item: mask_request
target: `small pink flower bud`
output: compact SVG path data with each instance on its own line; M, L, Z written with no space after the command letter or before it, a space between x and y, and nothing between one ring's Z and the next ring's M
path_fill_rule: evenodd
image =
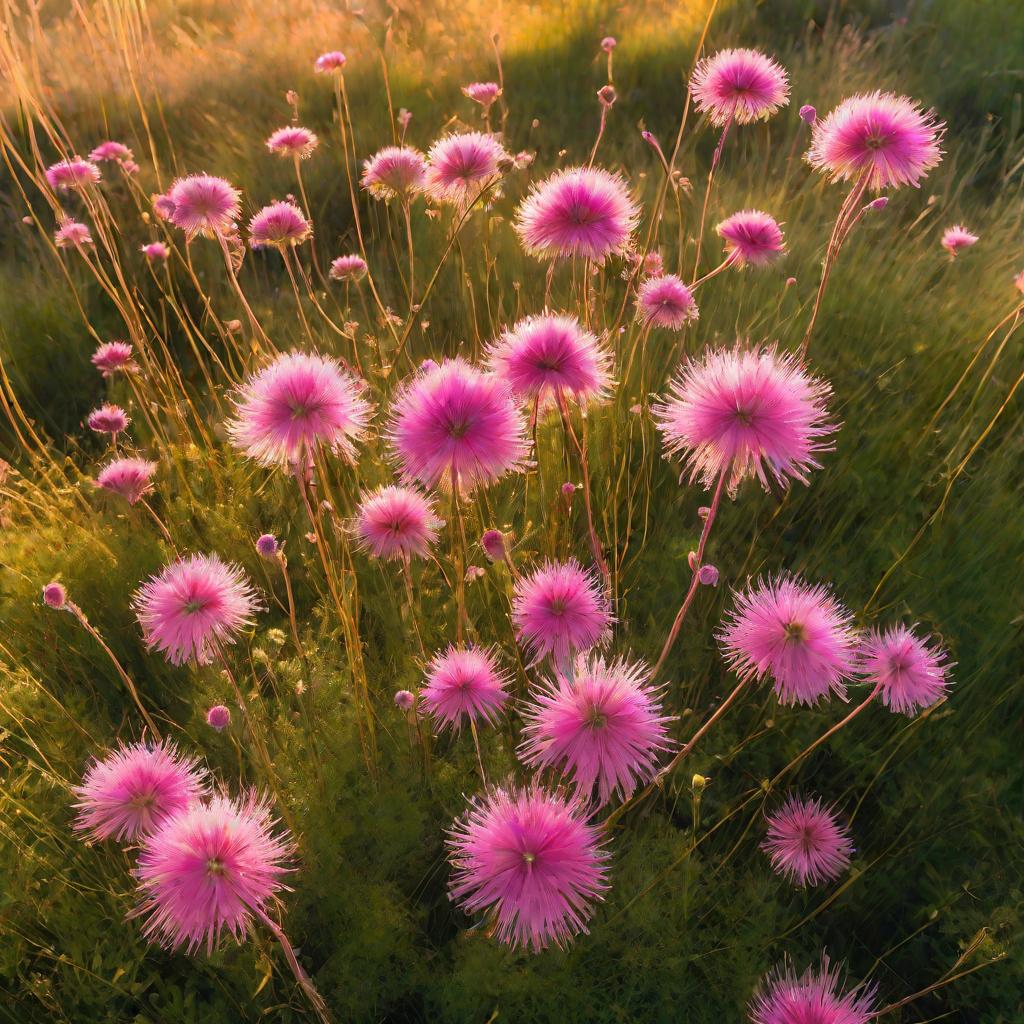
M407 690L398 690L394 696L394 702L397 707L404 711L411 710L415 703L415 697L413 693Z
M710 507L703 506L698 508L698 516L702 521L707 519L710 514Z
M44 587L42 592L44 603L50 607L59 610L63 609L66 604L67 597L65 588L59 582L53 581L48 584Z
M227 728L231 720L231 713L229 708L223 705L211 706L207 713L206 720L208 725L215 730L219 732Z
M719 581L719 571L713 564L705 564L700 567L698 574L698 580L702 585L716 587Z
M867 209L876 211L884 209L888 204L889 200L887 196L882 196L875 199L867 205Z
M787 287L791 287L797 283L797 279L794 277L788 277L785 283Z
M567 501L571 501L575 491L576 487L572 482L566 482L562 484L561 489L562 494Z
M697 559L697 555L695 551L690 551L688 554L688 564L691 570L692 571L696 571L698 567Z
M814 125L816 118L816 110L814 106L806 104L799 108L799 117L809 126Z
M617 45L617 40L611 36L606 36L601 41L600 45L602 50L607 53L611 53Z
M256 548L259 554L264 558L268 560L274 559L277 555L279 548L278 542L274 536L270 534L262 534L256 542Z
M504 538L503 534L499 530L491 529L484 532L481 538L481 546L488 558L492 562L504 562L507 556Z

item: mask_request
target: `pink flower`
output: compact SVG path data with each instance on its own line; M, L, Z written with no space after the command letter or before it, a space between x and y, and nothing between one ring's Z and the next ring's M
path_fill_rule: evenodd
M133 160L125 160L120 165L123 172L127 175L133 175L138 173L140 169L140 165Z
M445 651L435 655L427 668L425 685L420 690L420 704L422 711L430 716L438 727L459 730L465 720L494 723L499 713L509 700L508 687L509 677L498 669L496 652L492 649L473 647L462 649L450 645Z
M777 222L769 214L756 210L744 210L732 215L717 226L716 231L724 239L726 252L735 255L732 262L736 267L768 265L786 253L783 234Z
M56 581L52 581L43 587L42 595L44 603L49 607L58 610L63 610L67 602L67 595L66 590L63 585Z
M663 714L661 695L650 683L650 669L643 664L617 660L607 664L601 656L578 657L572 673L546 682L533 693L532 700L522 711L525 725L518 755L525 765L540 770L553 766L570 775L584 797L590 796L596 784L600 804L606 804L616 792L626 800L639 785L650 781L655 775L659 755L672 747L666 726L673 719Z
M229 708L223 705L214 705L208 711L206 717L207 724L216 731L220 732L227 728L230 724L231 718L231 713Z
M512 618L518 640L530 650L536 663L549 654L554 658L556 666L565 666L574 653L587 651L609 635L612 618L608 604L596 575L586 570L575 559L564 562L546 561L540 568L516 581L512 607Z
M945 651L936 645L929 645L928 638L920 639L906 626L898 625L883 631L873 630L867 638L862 649L860 671L869 682L881 687L881 699L892 711L912 716L919 710L929 707L945 695L949 684L947 673L952 668Z
M545 314L522 319L488 348L486 356L489 369L505 381L517 395L537 400L558 401L560 397L572 397L581 403L604 396L608 388L610 355L593 334L585 330L574 316Z
M228 435L235 447L265 466L291 464L298 467L322 445L351 463L356 459L356 444L362 437L372 413L372 405L363 396L363 383L343 369L335 360L317 355L294 352L281 355L246 381L235 401L236 416L228 425Z
M100 170L95 164L78 156L74 156L70 159L58 161L46 169L45 174L46 179L52 189L63 192L99 182L101 178Z
M116 438L117 434L125 430L131 421L123 409L118 406L110 404L105 404L89 414L87 421L89 428L98 433L107 433Z
M600 45L602 50L607 53L611 53L617 46L617 40L611 36L607 36L602 39Z
M312 229L304 214L294 203L279 201L262 208L251 220L249 226L250 244L253 248L272 247L282 251L286 248L296 246L307 240L312 235Z
M637 320L655 327L679 331L688 323L699 319L699 309L691 291L676 274L665 274L646 279L640 286L637 295Z
M346 281L358 281L366 276L368 269L366 262L362 257L353 254L341 256L334 259L331 264L329 275L332 279Z
M488 186L500 177L502 164L511 158L494 135L477 132L460 134L451 134L434 143L429 150L427 158L426 190L435 202L450 204L463 209L468 208Z
M823 955L819 972L810 968L799 978L789 966L784 965L764 979L749 1007L750 1024L868 1024L876 1015L874 1011L875 994L873 988L858 986L845 993L841 993L838 969L831 969L828 957Z
M504 562L507 558L505 539L501 531L494 529L488 529L481 535L480 544L486 556L491 563Z
M249 931L254 916L260 919L283 886L282 877L290 869L285 865L293 850L288 834L277 834L269 805L252 793L236 802L221 794L167 820L158 830L146 837L138 861L139 905L132 915L145 917L144 935L171 949L185 945L190 953L204 944L210 953L225 929L240 942Z
M364 163L362 186L376 198L386 200L395 198L407 200L426 187L427 175L426 159L420 151L411 146L390 146L381 150Z
M189 240L199 235L207 237L220 237L232 234L235 229L235 223L240 213L240 192L224 179L204 174L199 174L177 179L172 185L166 197L168 208L167 219L184 232Z
M809 104L801 105L798 113L800 118L809 126L813 126L817 118L817 112L815 107Z
M137 458L114 459L104 467L97 476L96 485L125 499L129 504L134 505L152 490L152 478L158 468L156 463Z
M945 230L941 239L941 246L955 259L961 250L973 246L978 240L978 236L972 233L961 225L955 225Z
M734 592L735 607L717 634L725 660L739 677L761 680L769 677L780 703L813 705L831 693L843 699L847 698L844 682L856 672L858 637L851 613L836 600L825 585L810 585L797 578L782 576L758 582L744 593Z
M133 360L133 348L131 344L119 341L114 341L99 345L92 356L91 361L101 372L103 377L106 378L117 372L127 372L137 368Z
M172 563L141 586L134 596L132 603L149 649L160 650L171 664L180 665L192 658L199 664L208 664L221 645L234 642L235 633L252 624L257 605L256 594L240 568L223 562L217 555L190 555Z
M266 141L267 149L273 154L285 157L304 159L309 158L318 146L319 140L316 134L310 130L300 126L292 125L275 130Z
M623 252L639 219L639 208L631 197L624 179L603 169L576 167L558 171L534 187L517 211L515 227L525 250L532 255L543 258L583 257L602 264L610 255Z
M144 743L120 747L102 760L94 762L87 771L81 785L74 787L79 811L73 828L95 840L134 841L153 831L174 815L187 811L206 791L205 773L194 758L183 755L168 741L154 746Z
M142 245L140 250L150 264L164 262L169 258L169 250L166 244L158 241Z
M255 546L259 555L266 560L273 560L277 558L280 548L279 544L275 536L271 534L262 534L257 540Z
M761 119L767 119L789 102L789 87L787 73L775 60L753 49L727 49L703 59L697 64L690 82L690 88L698 111L707 113L709 121L716 126L722 127L730 123L745 124Z
M121 143L116 141L104 141L90 152L89 159L95 162L113 162L120 163L134 160L132 149Z
M79 249L93 244L93 239L89 228L86 224L76 221L71 218L65 217L60 222L54 236L55 243L58 248L67 249L72 248Z
M472 801L466 814L451 829L447 843L453 870L449 895L467 914L483 910L491 917L498 940L514 948L529 945L536 953L551 943L564 948L575 935L586 932L594 904L607 891L608 853L602 849L603 837L580 801L538 788L521 789L496 787L485 798Z
M856 95L845 100L826 117L817 121L813 129L812 144L805 158L813 167L824 172L834 181L866 177L868 187L874 190L910 185L917 187L924 176L940 162L942 154L939 144L945 129L932 112L924 112L916 101L890 93L877 91L873 93Z
M486 110L501 96L502 90L498 84L493 82L475 82L461 88L463 94L480 105Z
M438 529L444 524L436 515L433 501L415 488L391 485L382 487L362 498L355 519L355 531L362 546L376 558L409 560L412 556L427 557L430 546L436 542Z
M174 211L175 206L168 193L156 194L151 197L155 215L161 220L169 221Z
M394 696L394 702L397 707L404 711L409 711L414 707L416 699L414 694L410 691L406 690L398 690Z
M324 73L341 72L346 63L347 58L341 51L330 51L319 56L316 60L314 66L315 73Z
M767 836L760 847L771 857L772 870L800 886L813 885L834 880L849 867L853 847L847 830L841 825L835 812L831 809L823 806L820 799L803 800L791 795L781 808L767 818Z
M519 466L527 450L525 423L505 382L456 358L416 374L404 383L394 400L387 436L396 453L403 475L430 487L437 485L450 490L454 484L466 491L492 483Z
M744 478L756 476L767 490L770 475L781 484L791 477L806 483L807 472L820 466L816 455L831 448L824 439L836 428L827 418L826 401L831 391L826 383L809 375L791 354L778 354L774 349L745 349L738 345L730 350L707 350L700 361L690 359L671 384L668 397L652 409L668 455L681 455L691 480L699 478L708 488L731 467L730 488L736 487Z

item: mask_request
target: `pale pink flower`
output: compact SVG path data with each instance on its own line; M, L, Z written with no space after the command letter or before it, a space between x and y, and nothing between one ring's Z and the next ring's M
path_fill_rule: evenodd
M427 667L425 684L420 691L420 707L422 712L429 715L438 727L459 730L465 721L478 721L493 724L509 699L509 676L499 669L496 650L477 647L463 648L449 646L446 650L435 655Z
M979 236L974 234L961 225L954 225L944 231L940 244L954 260L961 250L971 247L979 240Z
M223 644L232 643L240 630L252 624L257 605L256 593L240 567L223 562L217 555L191 555L179 559L143 584L133 597L132 605L143 632L148 648L160 651L172 665L180 665L191 659L200 664L208 664Z
M80 249L93 244L93 240L89 227L85 224L65 216L60 222L54 236L56 247L64 249Z
M336 72L340 73L345 66L347 58L341 51L329 51L319 56L316 60L314 66L315 73L332 73Z
M730 123L744 124L768 118L789 102L789 86L787 72L775 60L753 49L726 49L701 60L697 65L689 83L697 110L706 113L711 124L722 127Z
M134 159L132 149L121 143L113 140L100 143L89 153L89 160L96 162L111 162L122 163L127 161L132 163Z
M639 207L630 195L628 185L622 177L600 168L575 167L558 171L534 187L521 204L516 215L515 228L526 252L541 258L582 257L602 264L610 255L624 252L639 218Z
M45 170L46 179L52 189L63 192L99 182L101 178L100 170L95 164L78 156L69 159L58 161Z
M282 251L286 248L300 245L312 235L312 228L302 211L293 202L277 201L263 208L252 217L249 226L249 238L252 248L271 247Z
M501 96L502 90L498 84L493 82L475 82L462 87L462 93L481 106L486 110Z
M99 473L96 480L96 486L120 496L133 505L152 490L152 478L156 471L158 464L142 459L133 457L116 459L107 464Z
M364 384L333 359L314 354L293 352L278 356L273 362L246 380L235 400L235 417L228 423L228 436L233 444L251 458L266 466L292 464L295 468L308 462L317 448L324 447L351 463L356 459L356 444L362 437L373 411L371 403L364 397Z
M121 407L111 404L105 404L88 414L87 424L90 429L98 433L106 433L115 438L117 434L125 430L130 423L130 419Z
M608 853L601 848L605 838L580 801L536 787L521 789L496 787L483 798L472 801L467 812L451 829L447 843L453 871L450 887L451 898L467 913L488 912L498 940L514 948L528 945L537 952L551 944L564 948L576 934L585 933L595 905L607 889Z
M394 703L400 709L404 711L410 711L415 705L416 699L414 694L410 691L406 690L398 690L394 695Z
M450 490L456 482L461 491L492 484L510 471L519 467L527 451L525 422L506 383L456 357L417 374L404 383L395 398L386 435L397 456L403 476L431 487L437 485Z
M663 274L643 280L637 292L637 319L641 322L655 327L678 331L687 324L698 319L699 310L690 288L675 274Z
M607 53L611 53L617 46L617 40L611 36L606 36L601 41L600 45L602 50Z
M140 250L150 264L154 264L164 262L169 258L170 252L166 244L158 241L142 245Z
M235 223L240 213L240 192L225 179L203 174L176 179L166 196L168 207L167 219L186 234L190 240L199 235L210 237L224 237L232 234L235 229Z
M209 708L206 717L207 724L217 732L221 732L229 726L231 721L231 713L229 708L223 705L216 705Z
M823 955L819 972L810 967L800 978L786 963L764 978L749 1007L750 1024L868 1024L875 1016L875 988L868 986L858 986L844 993L840 987L839 970L831 967L828 957Z
M43 587L42 593L43 601L47 606L56 610L63 610L67 603L67 595L65 587L57 581L52 581Z
M834 810L823 805L820 799L802 799L791 795L780 808L768 816L766 837L760 847L769 855L774 872L801 886L814 885L834 880L848 868L853 848L848 831L840 822Z
M799 704L812 705L831 694L846 699L845 681L856 673L859 638L850 612L837 601L826 586L809 584L797 578L785 576L760 581L745 592L734 592L735 606L716 635L729 667L742 679L770 679L779 701L785 705Z
M410 146L388 146L365 161L361 184L375 198L385 200L398 199L407 200L426 187L427 175L426 159L420 151Z
M806 483L808 471L821 467L816 456L832 447L825 439L835 430L824 405L831 393L828 384L809 375L792 354L779 354L773 349L746 349L738 345L730 350L707 350L699 361L690 359L671 384L668 397L652 409L668 455L681 455L691 480L699 478L709 488L723 472L730 472L730 487L734 488L746 477L756 476L767 490L770 477L783 484L789 477Z
M811 146L806 157L811 166L824 172L834 181L866 178L868 188L878 190L906 185L918 186L922 178L942 160L940 144L945 128L932 111L925 112L916 101L892 93L877 91L848 98L814 126Z
M465 209L472 205L484 190L501 176L503 164L511 159L495 135L478 132L446 135L432 145L427 156L426 190L435 202L444 203Z
M881 687L881 699L892 711L912 716L919 710L929 707L945 695L949 685L948 673L952 666L945 651L936 644L929 644L929 638L920 639L910 628L898 624L883 631L873 630L866 639L861 652L861 672L868 682Z
M786 253L782 231L775 219L765 212L757 210L744 210L734 214L716 226L716 231L724 241L727 254L733 255L732 264L738 267L768 265Z
M427 557L443 521L437 517L433 500L413 487L389 485L364 495L356 512L354 529L362 547L376 558L409 560L412 556Z
M131 344L119 341L114 341L99 345L92 356L91 361L101 372L103 377L106 378L117 372L129 372L138 368L133 360L133 348Z
M366 276L368 269L366 261L360 256L354 254L337 257L332 261L329 273L331 279L345 281L358 281Z
M155 214L160 220L169 221L174 211L175 206L168 193L153 194L151 198Z
M319 144L319 140L316 134L310 130L300 126L294 125L280 128L274 131L266 140L266 147L273 154L285 157L296 158L304 160L311 156Z

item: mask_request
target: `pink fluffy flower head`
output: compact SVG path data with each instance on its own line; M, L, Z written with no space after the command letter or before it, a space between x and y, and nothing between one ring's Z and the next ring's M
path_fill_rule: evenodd
M204 945L210 953L225 930L240 942L249 931L254 916L260 918L284 886L281 877L291 869L287 866L293 847L287 834L278 833L268 803L251 793L236 802L220 794L168 820L145 840L138 862L139 904L133 915L145 918L144 935L171 949L185 946L190 953Z
M603 396L608 386L610 355L593 334L583 328L574 316L546 314L522 319L488 348L486 356L490 370L507 382L514 393L520 396L549 402L570 396L581 403Z
M587 651L607 637L612 621L612 615L596 574L585 569L575 560L565 562L547 561L530 575L521 577L516 582L512 607L512 619L519 641L530 650L536 663L550 654L557 666L564 667L575 653Z
M949 254L951 258L956 258L960 251L971 247L979 240L979 236L974 234L961 225L954 225L944 231L940 244Z
M252 623L257 604L255 591L239 567L225 563L217 555L193 555L180 558L144 583L135 594L132 603L148 647L159 651L175 666L192 659L201 664L208 664L221 644L232 643L238 631Z
M126 161L131 162L135 158L131 148L117 141L109 140L101 143L90 152L89 159L95 162L110 162L121 163Z
M101 372L102 376L106 378L117 372L127 372L135 369L136 365L133 360L133 348L131 344L119 341L114 341L99 345L91 357L91 361Z
M443 523L436 515L433 501L417 489L405 486L388 485L364 496L356 513L354 527L361 546L376 558L408 560L414 556L427 557L431 545L435 543L438 530Z
M88 225L65 216L60 222L54 236L54 242L58 248L67 249L80 249L93 244L93 239Z
M819 468L818 454L831 448L826 439L836 427L827 418L826 402L831 390L826 383L809 375L791 354L780 355L773 349L748 349L738 345L732 349L706 351L699 360L690 359L670 385L668 397L653 408L655 419L668 455L681 455L691 480L699 478L710 488L721 474L729 471L731 488L747 477L756 476L767 489L770 476L781 483L792 477L805 483L809 470Z
M528 946L538 952L553 943L564 948L576 934L585 933L595 905L607 889L608 858L599 827L592 823L581 801L536 787L519 789L511 786L495 788L481 799L472 802L466 814L453 825L447 843L453 871L449 895L467 914L485 910L493 922L496 938L513 948Z
M936 645L916 636L912 630L901 624L882 631L873 630L867 638L862 649L860 671L870 683L881 687L881 699L892 711L910 716L936 702L946 693L949 683L947 675L951 667L946 652Z
M316 134L310 130L301 126L293 125L275 130L266 140L267 149L273 154L285 157L296 158L304 160L311 156L319 144L319 140Z
M475 82L462 87L463 94L487 110L501 96L502 90L498 84L493 82Z
M735 606L716 635L729 667L742 678L770 679L780 703L813 705L831 693L845 700L846 692L844 682L853 675L857 667L858 636L851 613L836 600L825 585L811 585L797 578L782 576L760 581L745 592L734 592Z
M231 713L229 708L223 705L216 705L209 708L206 717L207 724L217 732L221 732L229 726L231 719Z
M765 212L757 210L744 210L734 214L717 225L716 231L724 241L727 254L732 255L732 264L738 267L768 265L786 253L783 234L776 220Z
M345 281L358 281L366 276L368 269L366 261L357 254L339 256L332 261L329 273L331 279Z
M500 177L503 164L511 159L505 149L494 135L478 132L451 134L432 144L427 157L426 190L434 201L466 209L476 200L485 188Z
M540 258L582 257L602 264L610 255L623 252L639 219L639 208L630 195L628 185L622 177L600 168L575 167L558 171L536 186L521 204L516 215L515 227L525 251Z
M422 711L430 716L438 727L459 730L465 721L480 721L493 724L499 713L508 701L508 677L499 669L495 650L477 647L460 648L449 646L446 650L435 655L427 668L425 684L420 692L420 706Z
M420 151L411 146L389 146L381 150L365 162L361 182L364 188L375 198L385 200L398 199L407 200L426 187L427 175L426 159Z
M47 606L56 610L65 610L67 602L67 593L65 587L60 583L56 581L52 581L44 586L42 592L43 601Z
M304 214L293 202L279 201L262 208L251 220L249 226L250 245L254 248L271 247L280 250L299 245L307 240L312 234L312 228Z
M101 178L100 170L95 164L78 156L69 159L58 161L46 169L45 174L46 179L52 189L63 192L99 182Z
M439 485L450 490L454 484L467 491L492 483L519 466L526 452L526 426L506 383L456 357L418 373L404 383L394 401L387 436L396 453L403 475L429 487Z
M931 111L926 112L913 100L887 92L876 92L851 96L814 125L811 146L806 157L811 166L825 173L834 181L867 178L867 186L875 191L906 185L918 186L922 178L941 161L940 143L945 127Z
M802 799L791 795L781 807L767 818L767 836L760 846L770 857L773 870L799 886L816 885L836 879L849 865L853 847L847 831L833 810L823 805L820 799Z
M329 51L319 56L316 60L314 66L315 73L340 73L343 69L347 61L346 56L340 51Z
M700 61L694 70L689 84L697 109L706 114L712 124L722 127L730 123L745 124L758 120L767 119L789 102L789 86L787 72L774 60L754 49L725 49Z
M662 274L642 281L637 294L637 319L644 324L675 331L682 329L685 325L698 319L699 310L690 288L675 274Z
M75 786L78 814L73 829L96 840L134 841L153 831L169 818L185 811L206 792L205 774L194 759L183 755L168 741L154 746L144 743L121 747L90 766L80 786Z
M787 963L764 978L748 1009L750 1024L866 1024L874 1018L875 991L870 987L858 986L844 993L841 988L839 970L831 967L827 956L823 955L820 970L809 969L799 978Z
M152 490L152 478L158 468L156 463L138 458L131 457L115 459L102 468L96 479L96 485L100 488L120 496L133 506Z
M198 174L177 179L172 185L165 198L167 206L167 219L186 234L190 240L200 235L207 237L223 237L233 233L240 210L241 193L225 179L203 174Z
M87 423L90 429L98 433L108 433L115 437L119 433L125 430L130 423L130 419L121 407L110 404L105 404L88 414Z
M607 662L599 656L578 657L573 672L541 685L523 711L525 726L518 754L525 765L538 769L555 767L570 775L584 797L589 797L596 785L600 804L607 803L616 792L626 800L640 784L651 781L656 771L659 755L671 746L666 726L672 719L664 714L660 694L650 683L650 669L642 664L619 660Z
M166 244L158 241L142 245L140 250L150 264L162 263L168 259L170 252Z
M352 463L356 456L355 443L362 437L372 412L372 405L364 397L361 383L332 359L313 354L291 352L280 356L245 382L235 402L236 416L228 425L228 434L233 444L251 458L266 466L290 464L297 467L310 459L315 448L324 447Z

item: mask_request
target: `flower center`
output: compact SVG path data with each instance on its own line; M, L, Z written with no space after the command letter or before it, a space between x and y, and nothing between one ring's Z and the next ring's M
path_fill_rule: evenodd
M223 861L216 857L212 857L208 859L206 867L209 874L215 876L223 876L225 872L225 867Z
M564 614L566 610L566 602L564 598L554 598L550 601L549 610L553 615L560 616Z
M607 725L608 717L599 707L593 705L588 709L587 718L587 724L593 730L603 729Z
M532 865L536 860L536 854L530 851L522 851L522 857L523 861L528 865Z
M201 599L194 598L185 602L184 611L187 614L195 614L204 610L207 606L207 602Z
M800 644L806 641L806 631L804 625L795 621L791 621L784 626L785 643Z

